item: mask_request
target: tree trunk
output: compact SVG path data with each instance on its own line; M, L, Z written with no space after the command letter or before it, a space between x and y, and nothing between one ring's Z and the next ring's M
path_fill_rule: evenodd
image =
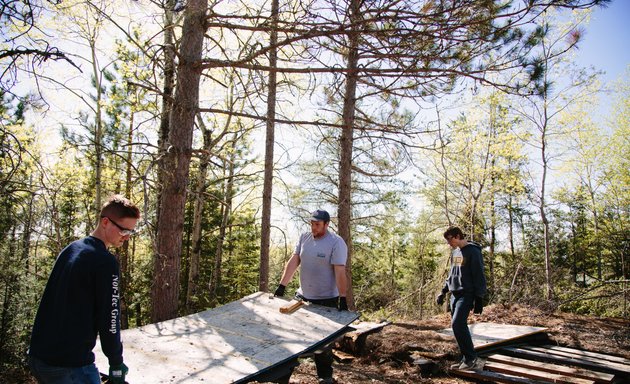
M159 211L159 220L157 226L156 253L154 259L154 282L152 288L152 308L151 319L153 323L177 317L178 312L179 282L184 218L192 145L194 118L198 109L201 68L200 63L206 27L207 0L188 0L182 33L180 60L177 71L177 84L170 119L169 148L164 157L164 181Z
M194 194L194 200L192 239L191 243L192 249L189 264L186 303L187 310L191 313L194 309L194 302L198 293L199 268L201 256L201 244L203 217L202 213L206 201L205 197L207 172L209 164L210 150L212 145L209 130L202 126L204 142L204 154L200 157L200 161L195 193Z
M539 208L541 216L541 220L543 225L544 247L545 277L545 298L550 301L553 299L553 287L551 277L551 249L549 228L549 224L546 212L546 202L545 198L546 188L546 180L548 168L548 163L546 149L546 122L543 128L541 142L542 174L541 183L540 204Z
M270 40L271 47L269 54L269 66L271 69L269 75L269 92L267 102L267 111L265 153L264 178L262 205L261 239L260 256L259 290L264 292L268 291L269 277L269 265L272 193L274 162L275 124L274 122L275 116L277 85L277 74L274 69L277 65L277 50L275 47L278 38L276 30L278 19L279 0L273 0L271 13L272 21L272 26Z
M442 196L444 203L444 214L447 219L448 225L450 228L453 224L449 207L449 200L450 202L448 191L449 179L449 175L448 168L446 164L445 154L446 144L442 131L440 114L438 108L436 108L436 112L438 116L438 124L439 150L441 170L443 175L441 190Z
M129 241L125 241L122 248L120 256L121 291L122 292L121 307L121 329L128 329L129 306L128 308L129 303L127 299L129 296L128 290L130 277L129 264ZM126 169L125 192L125 196L130 199L132 199L131 193L132 177L132 165L133 141L134 111L133 113L133 107L130 115L129 128L127 138Z
M351 225L352 207L351 200L352 188L351 184L352 176L353 135L355 120L356 96L358 77L357 73L359 57L358 49L359 43L359 33L356 29L360 16L360 0L352 0L348 11L352 27L348 33L348 50L346 83L342 117L343 125L340 142L339 187L338 218L339 234L347 244L348 254L346 271L348 280L347 297L349 305L353 306L352 275L351 261L352 257L352 246Z
M91 38L89 42L91 50L92 60L92 67L94 79L94 83L96 96L95 101L95 121L94 134L95 156L95 191L94 210L96 218L94 222L96 224L100 218L98 216L102 203L101 190L102 168L102 117L101 98L102 94L101 79L101 74L97 67L97 62L95 41Z
M588 188L589 192L591 207L591 211L593 215L594 232L595 244L595 250L597 257L597 275L599 280L602 280L602 249L600 235L599 224L599 220L596 202L596 196L594 191L592 187L589 182Z
M510 194L508 197L509 200L507 210L508 208L508 222L509 226L508 235L510 246L510 253L512 257L512 260L515 260L515 255L514 232L514 211L512 203L512 197Z
M218 238L213 271L209 288L212 303L217 304L218 290L221 284L221 273L223 250L227 232L231 219L232 202L234 193L233 189L234 181L236 150L231 150L231 158L228 163L229 165L224 194L225 198L224 203L222 206L222 221ZM233 149L236 147L238 134L235 133L232 141Z
M159 130L158 135L158 166L156 192L158 205L156 203L156 223L159 219L161 197L167 170L166 171L162 155L166 156L170 126L170 114L172 107L172 100L175 72L175 57L173 11L177 0L167 0L164 11L164 64L164 74L163 72L164 81L162 93L162 105Z
M495 178L493 175L492 180L491 197L491 202L490 213L491 217L490 224L490 242L488 258L489 278L489 285L491 288L491 293L497 292L495 285L495 266L496 234L497 219L496 215L495 198ZM493 166L494 170L494 163Z

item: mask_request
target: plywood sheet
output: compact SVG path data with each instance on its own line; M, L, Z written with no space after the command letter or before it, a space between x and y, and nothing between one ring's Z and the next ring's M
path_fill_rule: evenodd
M314 305L306 305L291 314L280 313L279 308L288 304L289 300L272 296L268 293L258 292L240 300L203 312L137 328L122 331L125 363L130 369L126 379L129 384L152 383L233 383L244 382L261 371L268 371L306 351L314 348L343 333L346 326L358 318L357 313ZM108 370L108 364L97 343L95 350L97 367L105 374Z
M491 323L479 323L469 324L469 327L475 349L479 349L503 343L546 331L548 328L505 324ZM438 332L440 333L453 336L452 329L445 329Z

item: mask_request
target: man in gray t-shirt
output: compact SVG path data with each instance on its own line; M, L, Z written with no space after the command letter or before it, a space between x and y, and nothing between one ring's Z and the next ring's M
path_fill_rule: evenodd
M296 271L300 266L300 286L295 295L299 298L312 303L336 308L340 310L348 310L346 298L347 286L347 280L345 267L347 259L347 247L343 239L337 235L328 231L330 216L326 210L317 210L312 213L311 220L311 231L301 235L296 246L293 254L285 266L280 283L274 294L276 296L283 296L286 287ZM320 383L332 383L332 352L329 346L315 353L315 362Z

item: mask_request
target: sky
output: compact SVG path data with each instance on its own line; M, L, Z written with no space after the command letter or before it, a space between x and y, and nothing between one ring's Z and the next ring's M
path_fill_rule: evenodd
M591 21L586 29L583 41L579 45L579 49L577 53L577 62L584 66L592 66L597 69L607 71L602 80L607 83L618 79L625 74L626 69L630 64L630 0L613 0L607 8L597 8L593 13Z

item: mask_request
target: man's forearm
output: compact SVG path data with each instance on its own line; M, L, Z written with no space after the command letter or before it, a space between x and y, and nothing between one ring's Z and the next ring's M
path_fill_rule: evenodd
M296 270L299 265L299 256L295 254L294 253L285 266L280 282L281 285L287 286L288 284L291 280Z
M348 296L347 295L347 282L346 269L344 265L335 265L335 278L337 286L339 292L339 296L344 297Z

